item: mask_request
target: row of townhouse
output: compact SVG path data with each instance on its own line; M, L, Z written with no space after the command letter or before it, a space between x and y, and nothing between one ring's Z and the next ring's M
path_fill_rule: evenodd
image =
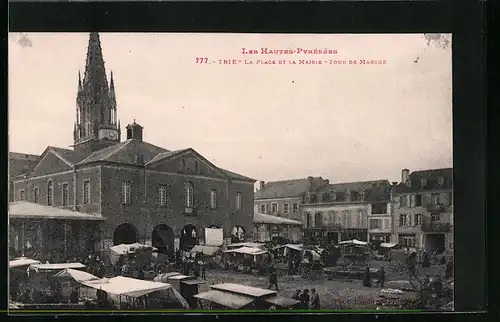
M303 239L322 240L329 243L355 238L377 244L385 242L396 243L404 247L432 250L448 250L453 248L453 218L452 195L453 187L452 168L439 169L415 171L410 174L409 169L402 169L401 182L390 182L386 180L340 183L331 183L326 179L319 177L271 182L266 183L262 181L254 196L255 212L268 214L303 221Z

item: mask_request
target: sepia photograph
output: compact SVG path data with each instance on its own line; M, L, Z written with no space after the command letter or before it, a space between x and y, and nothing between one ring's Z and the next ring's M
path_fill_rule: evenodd
M454 269L452 63L451 34L276 34L228 33L9 33L8 66L9 203L8 207L9 309L15 311L31 310L172 311L233 311L340 312L426 310L454 311Z

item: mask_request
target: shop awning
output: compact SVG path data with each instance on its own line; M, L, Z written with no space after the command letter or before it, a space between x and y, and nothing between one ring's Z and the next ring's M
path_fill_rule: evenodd
M364 246L368 245L368 242L361 241L354 239L353 240L349 240L340 242L337 244L342 245L355 245Z
M302 226L302 222L281 217L275 216L259 213L254 213L254 224L270 224L279 225L298 226Z
M61 208L43 205L25 201L19 201L15 202L10 202L8 211L9 215L9 219L49 219L84 220L103 221L107 219L99 215L89 214Z
M395 243L382 243L381 242L380 247L387 248L392 248L398 245Z

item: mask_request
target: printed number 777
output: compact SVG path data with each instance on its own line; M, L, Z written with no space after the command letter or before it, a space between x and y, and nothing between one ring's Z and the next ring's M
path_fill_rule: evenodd
M196 58L196 63L202 64L203 63L208 63L208 58Z

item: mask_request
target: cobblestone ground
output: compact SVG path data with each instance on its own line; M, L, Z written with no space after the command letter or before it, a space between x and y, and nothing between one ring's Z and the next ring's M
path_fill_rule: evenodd
M297 289L310 289L315 288L320 296L321 308L327 310L339 309L362 310L373 310L377 308L375 301L381 294L381 287L363 287L361 280L345 280L341 279L333 280L324 279L318 280L314 280L304 279L299 276L282 276L278 278L278 295L287 297L291 297ZM207 273L207 283L210 285L222 283L234 283L263 288L268 288L268 277L264 276L258 276L230 271L210 270ZM433 266L429 268L419 268L417 272L422 279L427 274L433 275L444 272L444 267L440 266ZM407 279L403 276L394 276L387 273L387 281L402 280ZM386 266L387 262L371 262L370 266L374 268L380 267L381 265ZM405 297L416 297L416 292L406 292ZM386 307L383 309L390 309Z

